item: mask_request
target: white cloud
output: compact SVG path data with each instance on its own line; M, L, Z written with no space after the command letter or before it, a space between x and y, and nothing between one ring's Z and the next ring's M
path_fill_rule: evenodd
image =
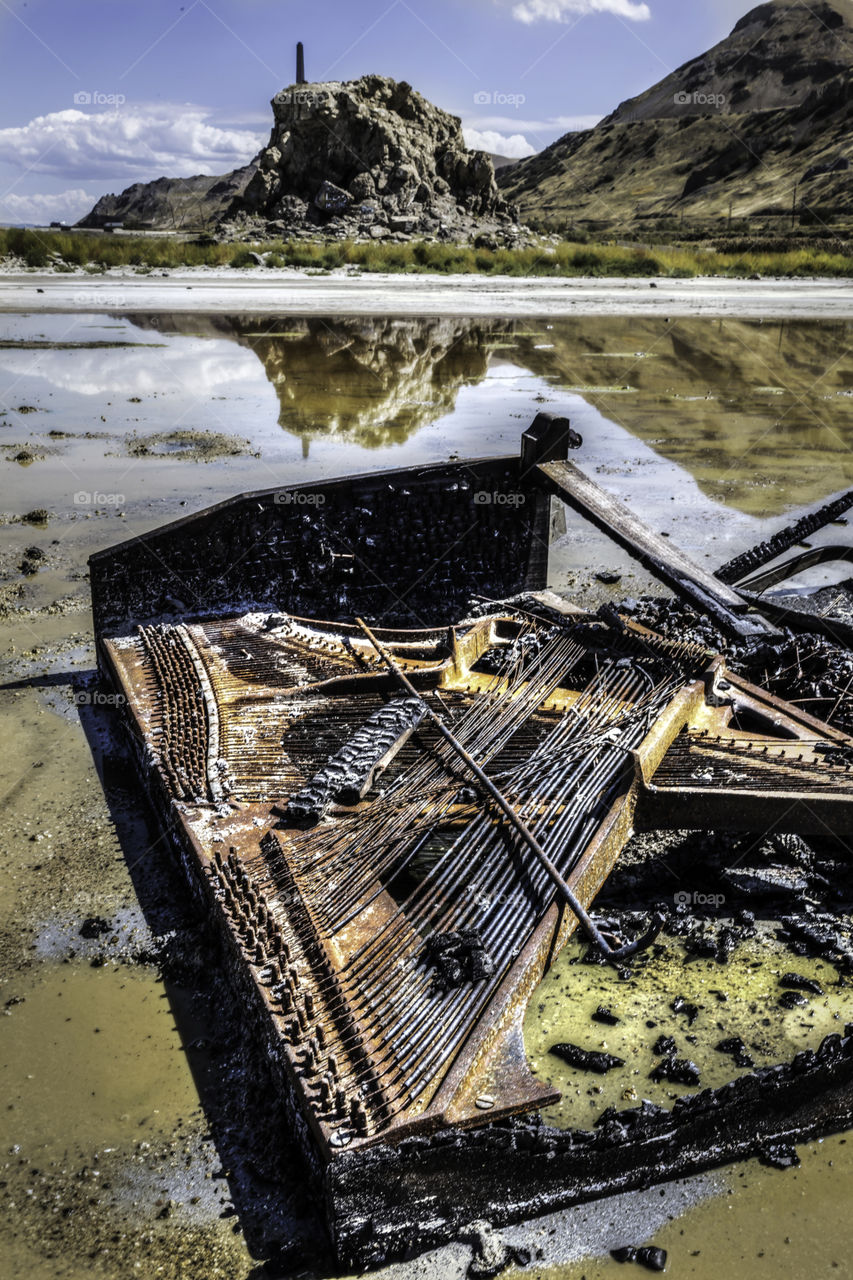
M237 128L222 128L210 122L211 110L190 104L126 104L110 111L85 111L73 108L37 117L24 126L0 129L0 160L40 173L147 181L161 176L177 177L223 173L248 162L266 140L267 135Z
M98 199L98 194L90 194L80 187L56 193L38 193L23 195L12 193L0 196L0 219L7 222L44 224L56 220L72 223L82 217Z
M610 13L634 21L646 21L652 16L649 6L636 0L523 0L513 6L512 13L517 20L529 24L540 20L562 22L568 21L570 15L585 15L597 13Z
M514 159L535 154L535 150L523 135L519 133L509 135L503 134L495 130L481 130L466 127L463 131L466 144L468 148L505 156Z
M580 115L576 116L556 116L549 119L532 120L506 116L482 116L472 117L465 124L466 137L469 131L486 131L493 130L502 131L522 130L525 134L546 135L550 139L565 133L589 129L595 126L602 117L598 115Z

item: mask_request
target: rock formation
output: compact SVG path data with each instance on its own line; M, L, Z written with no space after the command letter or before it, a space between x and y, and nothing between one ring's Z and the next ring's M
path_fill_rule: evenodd
M498 190L491 158L486 153L466 149L459 118L431 104L406 83L369 74L356 81L294 84L272 99L274 122L269 142L248 166L220 178L163 179L129 188L119 196L104 196L79 225L100 226L112 219L159 229L215 229L226 239L280 237L404 239L415 236L486 245L517 244L523 235L513 211Z
M317 83L286 88L272 100L274 123L269 142L257 159L257 171L231 210L231 219L260 218L279 233L324 228L350 235L367 234L379 239L393 233L428 235L454 239L483 232L485 223L512 236L515 226L506 202L498 192L492 162L485 153L466 149L460 119L432 105L406 83L372 74L356 81Z
M256 160L223 176L200 175L187 178L162 178L146 183L136 183L117 195L111 194L101 197L93 208L77 225L82 227L97 228L114 221L123 222L128 229L191 230L214 223L227 214L256 171Z

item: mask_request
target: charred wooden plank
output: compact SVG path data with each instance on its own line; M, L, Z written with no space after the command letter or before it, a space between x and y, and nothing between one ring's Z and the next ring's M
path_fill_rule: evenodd
M657 577L702 613L708 615L728 634L741 638L777 633L776 628L760 616L747 615L747 604L736 591L696 564L680 550L670 545L659 535L649 528L620 501L608 493L567 460L541 463L537 469L554 493L625 549Z

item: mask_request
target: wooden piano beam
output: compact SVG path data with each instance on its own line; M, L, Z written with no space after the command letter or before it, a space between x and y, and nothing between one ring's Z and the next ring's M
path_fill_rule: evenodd
M540 463L537 469L551 491L631 554L647 569L700 612L709 616L726 634L743 639L755 636L781 634L773 625L757 615L747 615L747 604L736 591L721 582L648 527L621 502L603 489L567 460Z

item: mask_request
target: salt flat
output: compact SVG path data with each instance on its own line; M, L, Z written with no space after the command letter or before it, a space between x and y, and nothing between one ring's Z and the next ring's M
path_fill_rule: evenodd
M356 274L344 269L320 276L296 269L237 270L228 267L179 269L166 274L138 275L128 269L113 269L100 276L22 272L0 274L0 311L183 311L422 316L482 315L509 316L611 315L827 319L853 318L853 282L849 279L739 279L696 277L688 279L507 277L381 274Z

